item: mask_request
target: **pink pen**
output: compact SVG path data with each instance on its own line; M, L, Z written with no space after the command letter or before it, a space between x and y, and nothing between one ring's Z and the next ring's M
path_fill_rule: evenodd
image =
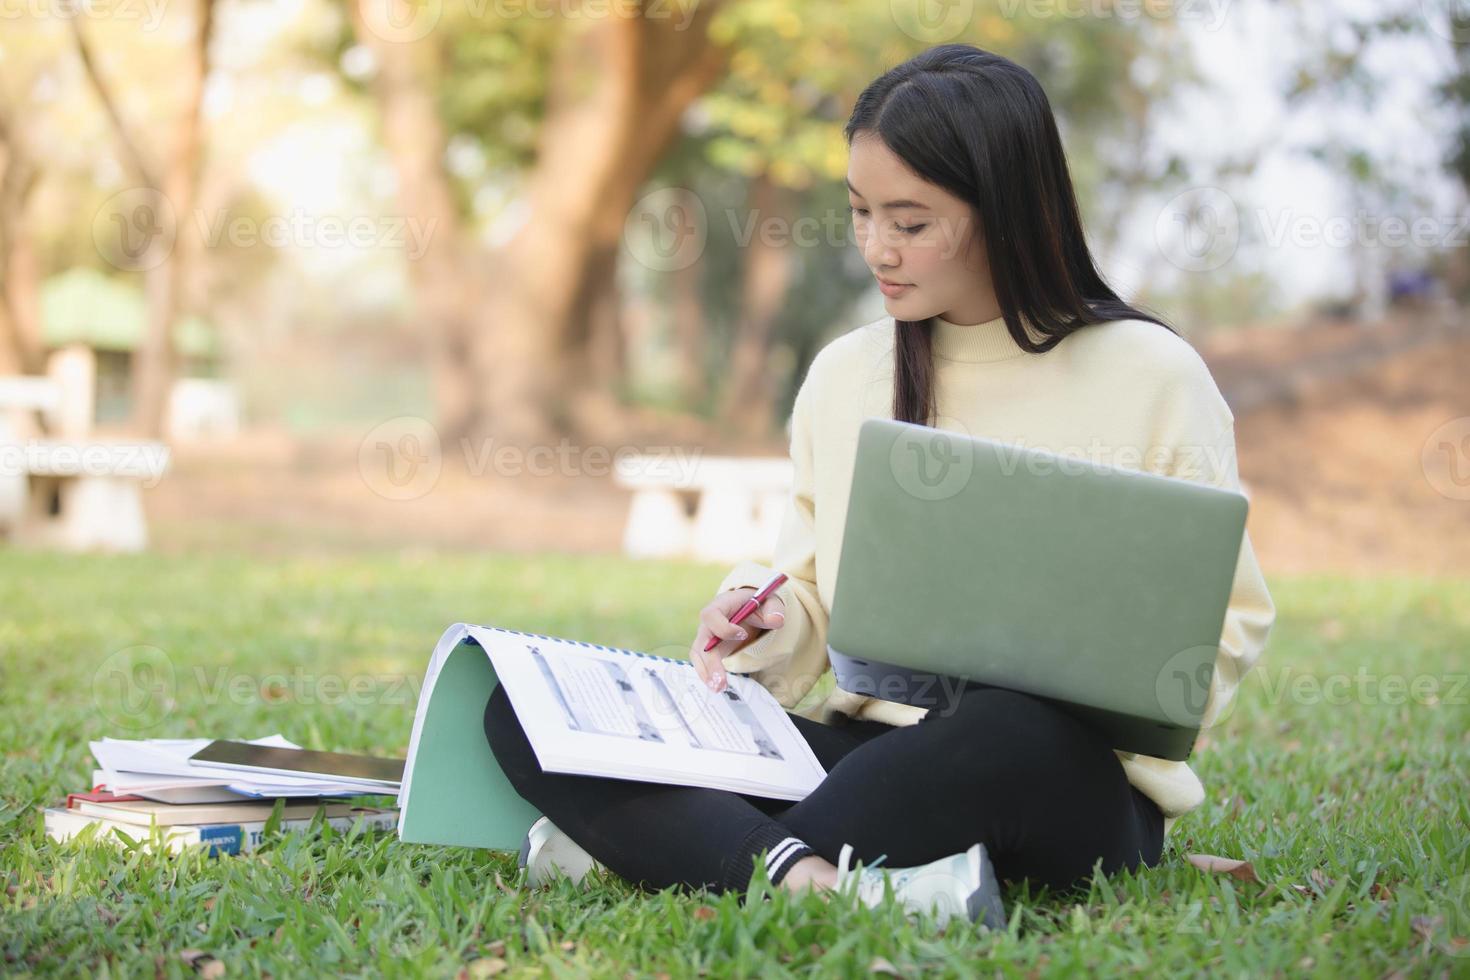
M734 624L738 624L758 608L760 604L787 580L787 575L783 573L778 573L767 582L755 595L743 604L730 620ZM721 638L712 635L704 649L706 653L719 644Z

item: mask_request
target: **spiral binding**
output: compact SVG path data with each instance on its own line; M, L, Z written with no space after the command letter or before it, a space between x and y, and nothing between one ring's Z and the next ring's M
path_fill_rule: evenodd
M688 664L687 660L665 657L634 650L607 646L584 641L552 636L497 626L483 626L479 628L515 635L572 644L586 648L678 664ZM478 640L471 634L467 634L464 642L479 646Z

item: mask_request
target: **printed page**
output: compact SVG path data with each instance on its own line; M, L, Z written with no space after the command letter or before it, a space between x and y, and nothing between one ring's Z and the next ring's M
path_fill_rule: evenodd
M487 651L545 770L586 773L721 788L799 800L826 775L784 710L766 689L748 678L730 674L727 689L716 695L703 684L692 664L607 650L561 639L536 637L473 626L470 631Z

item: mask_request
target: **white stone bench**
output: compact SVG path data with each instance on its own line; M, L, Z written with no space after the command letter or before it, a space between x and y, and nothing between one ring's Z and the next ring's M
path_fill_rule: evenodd
M624 554L636 557L680 557L712 562L769 561L789 498L793 475L790 458L696 456L691 460L652 455L618 457L614 480L619 487L634 491L622 541Z
M40 439L36 415L53 420L63 411L61 387L47 378L0 377L0 531L19 544L74 550L139 551L147 547L147 526L140 493L145 482L159 480L168 467L169 451L163 443L91 439Z
M59 415L61 400L61 388L55 381L45 377L9 376L0 378L0 446L14 444L39 432L36 418L43 415L50 425ZM0 467L0 533L10 531L21 522L26 509L28 474L14 467Z

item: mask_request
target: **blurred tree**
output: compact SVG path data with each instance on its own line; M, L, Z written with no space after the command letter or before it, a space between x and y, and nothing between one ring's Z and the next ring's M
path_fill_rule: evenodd
M25 138L25 126L12 106L4 85L0 85L0 374L22 373L33 374L43 373L44 365L38 304L39 277L28 217L29 201L39 181L40 171Z
M438 89L466 80L445 78L447 31L416 39L388 36L366 5L352 7L357 38L378 57L378 78L373 88L383 108L384 140L396 163L404 205L440 220L440 235L414 279L442 337L441 358L472 364L465 404L440 404L450 433L477 428L515 443L542 442L566 432L615 434L621 427L613 386L621 374L614 278L623 226L635 194L676 134L682 111L723 73L724 54L709 41L708 24L722 3L701 3L683 22L671 19L668 7L621 6L559 19L557 41L546 52L539 124L535 127L534 161L520 185L527 219L489 252L455 246L464 236L453 210L454 194L444 163L447 143ZM405 0L386 0L390 23L409 23L414 13ZM493 95L459 104L461 111L494 101ZM470 86L473 93L489 93L492 83ZM524 61L509 60L509 70L530 68ZM495 30L495 24L476 23L475 30ZM448 294L430 300L430 288Z
M1469 130L1464 109L1470 101L1469 58L1465 41L1470 41L1470 17L1453 2L1396 3L1348 9L1301 0L1278 0L1279 7L1290 19L1294 35L1304 40L1284 96L1291 107L1327 118L1313 127L1323 135L1302 146L1301 152L1325 165L1341 180L1352 212L1377 219L1429 217L1438 207L1423 172L1404 168L1406 157L1397 146L1383 144L1363 121L1371 118L1391 84L1384 67L1388 59L1443 54L1448 65L1445 80L1435 87L1442 105L1425 105L1425 133L1438 133L1447 167L1465 189ZM1371 230L1354 236L1349 250L1355 276L1347 304L1352 314L1361 315L1386 278L1383 263L1401 262L1407 250L1376 248ZM1431 262L1439 258L1464 265L1463 249L1440 244L1437 255L1416 255L1411 261ZM1434 124L1432 112L1444 110L1444 127Z
M153 439L163 435L169 395L178 367L172 330L181 310L181 299L200 247L192 218L201 162L201 109L209 64L209 49L216 0L197 0L197 7L187 14L190 33L175 75L177 99L174 116L164 134L150 134L146 140L125 121L110 82L103 75L78 17L69 19L77 52L88 78L111 123L125 159L139 188L166 203L176 217L172 236L151 230L159 218L146 198L129 206L126 220L143 219L150 224L143 247L165 251L163 255L149 255L142 261L149 315L145 334L133 360L133 429ZM142 148L146 145L163 145L163 159L150 161Z
M959 26L929 24L902 4L855 6L835 1L732 0L698 5L681 21L656 4L532 17L394 0L349 2L356 45L374 52L373 91L405 209L438 222L435 241L412 272L420 307L434 333L440 419L450 433L480 428L514 438L619 431L625 364L616 271L621 258L650 264L647 280L678 309L673 318L680 388L690 400L717 391L706 407L752 431L767 431L825 330L838 323L869 277L852 252L843 181L847 155L840 131L856 95L878 72L939 40L970 41L1013 57L1037 71L1070 133L1080 197L1089 203L1107 189L1115 212L1141 189L1178 176L1176 167L1140 153L1152 105L1166 96L1182 57L1154 18L1072 18L1005 16L985 5ZM638 194L657 187L689 192L651 205ZM693 261L664 261L697 234ZM1153 71L1137 78L1129 67L1146 55ZM690 208L703 211L701 228L684 224ZM810 232L804 241L791 237L801 221ZM1121 136L1109 130L1121 117L1129 124Z

